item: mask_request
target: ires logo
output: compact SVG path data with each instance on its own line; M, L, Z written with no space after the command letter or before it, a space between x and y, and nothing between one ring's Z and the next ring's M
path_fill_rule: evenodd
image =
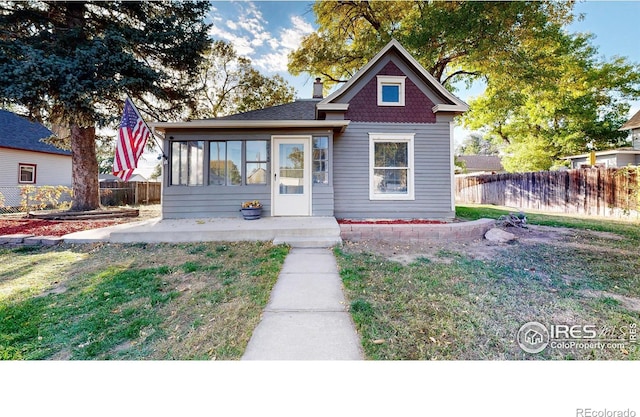
M593 325L572 325L572 326L561 324L554 325L550 325L549 330L550 338L553 339L573 340L580 339L596 339L598 336L597 326Z
M593 324L580 324L576 325L562 324L554 324L546 325L533 321L525 324L518 330L517 341L521 349L528 353L540 353L548 346L555 349L612 349L626 351L630 344L637 344L637 323L633 322L627 325L611 327L606 325L599 327Z

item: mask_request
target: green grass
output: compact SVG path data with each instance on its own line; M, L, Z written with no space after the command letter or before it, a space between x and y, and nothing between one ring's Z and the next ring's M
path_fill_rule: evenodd
M637 224L593 220L578 221L552 216L536 215L530 217L532 223L540 224L554 221L558 225L575 228L566 242L517 244L503 246L488 260L473 259L462 245L443 248L428 257L417 252L414 261L406 265L393 261L369 248L362 249L356 244L335 250L352 316L360 334L366 357L379 360L480 359L640 359L637 345L628 345L626 351L613 349L595 350L547 349L540 354L532 355L523 352L514 340L519 327L530 320L550 324L592 324L601 329L622 329L632 323L640 324L640 312L620 302L616 297L623 296L640 301L640 256ZM491 208L462 208L458 210L458 216L467 218L496 217L509 212ZM612 232L621 235L621 239L596 238L580 229Z
M634 241L640 241L640 221L636 220L607 220L590 217L574 215L542 213L524 210L524 212L527 216L527 220L530 224L555 227L562 227L607 232L618 234L626 237ZM486 218L497 219L503 215L519 211L504 207L484 205L458 205L456 208L456 217L465 220L476 220L482 218Z
M265 243L230 243L223 246L218 244L178 245L108 245L0 250L0 359L239 359L258 321L288 250L285 246L275 246Z

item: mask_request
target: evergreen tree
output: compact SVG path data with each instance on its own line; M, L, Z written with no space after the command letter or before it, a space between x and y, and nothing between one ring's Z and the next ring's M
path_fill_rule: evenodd
M84 1L62 2L54 1L0 2L0 99L5 103L22 106L32 118L48 124L67 127L70 134L74 196L72 210L88 210L99 208L98 170L95 127L114 126L121 114L124 101L127 94L152 118L170 114L181 114L186 106L193 106L191 82L196 75L204 52L209 47L208 26L204 21L210 6L208 1L183 2L179 1L129 2L123 1L98 2Z

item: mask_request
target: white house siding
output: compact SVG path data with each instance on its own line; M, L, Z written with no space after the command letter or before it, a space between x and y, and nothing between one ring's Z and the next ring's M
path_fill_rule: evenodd
M434 124L403 124L357 123L352 122L343 134L334 138L333 149L333 180L335 199L335 217L340 218L360 219L365 218L394 218L451 219L456 215L452 206L452 190L450 128L451 117L438 116L438 122ZM405 201L373 201L369 199L369 133L415 133L414 142L415 200Z
M14 206L20 204L19 187L23 185L48 186L66 186L71 187L72 180L71 175L72 170L71 165L71 156L52 154L5 148L0 148L0 193L2 193L5 199L4 204L8 206ZM18 182L19 170L18 168L19 164L33 164L37 166L36 171L36 184L21 184Z

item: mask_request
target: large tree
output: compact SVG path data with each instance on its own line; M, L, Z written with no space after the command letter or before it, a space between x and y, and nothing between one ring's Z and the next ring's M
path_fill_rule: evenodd
M301 47L289 56L289 69L293 74L307 72L312 75L324 75L328 85L346 81L392 38L396 38L431 74L448 88L454 90L457 82L483 81L487 86L486 93L470 103L471 111L463 118L466 125L474 129L483 128L486 137L494 139L508 149L507 165L510 170L545 169L559 156L585 150L588 142L602 147L619 145L624 135L617 131L627 114L628 106L624 100L638 98L638 68L619 57L607 63L597 59L597 52L586 36L568 33L566 27L574 19L572 2L538 1L507 2L431 1L387 2L373 1L319 1L313 7L320 30L304 38Z
M191 86L204 52L209 45L208 26L204 21L210 6L208 1L189 2L171 1L137 2L39 1L19 2L3 1L0 5L0 100L25 107L31 117L48 124L67 127L70 134L74 196L72 211L99 208L98 169L95 134L96 127L113 125L119 118L127 93L149 115L156 117L170 113L182 114L186 105L193 105Z
M209 118L223 116L234 113L260 109L293 101L295 92L293 88L279 75L269 77L262 74L253 67L250 59L239 56L232 45L221 40L217 40L212 43L210 48L201 64L198 77L200 83L195 95L196 101L196 108L192 115L193 118Z
M300 48L289 55L289 70L295 75L304 72L325 77L329 84L346 81L385 45L392 38L397 39L436 79L448 86L458 80L473 80L483 75L477 64L484 61L494 61L517 49L523 38L533 35L543 38L558 25L570 22L572 18L570 2L538 2L401 1L391 2L380 0L366 1L319 1L312 6L319 26L318 31L304 38Z
M589 148L600 150L625 146L628 134L618 130L628 117L629 105L625 100L640 97L640 70L619 57L607 62L597 57L596 51L590 44L588 36L563 34L554 39L550 38L542 42L532 39L528 48L521 50L521 61L504 60L486 75L487 87L485 93L470 102L470 110L463 119L467 128L483 130L485 136L500 146L504 154L503 163L507 171L527 171L546 170L559 163L561 157L586 152Z

